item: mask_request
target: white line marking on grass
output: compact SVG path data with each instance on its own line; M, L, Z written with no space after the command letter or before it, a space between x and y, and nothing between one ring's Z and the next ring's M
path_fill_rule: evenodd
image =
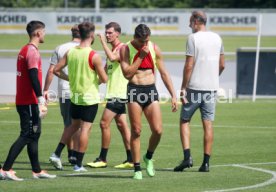
M85 172L79 173L65 174L60 176L75 176L88 175L95 174L93 175L97 174L101 174L114 173L130 172L133 172L133 170L119 170L115 171L111 171L99 172Z
M242 168L249 169L261 172L267 173L272 175L272 178L264 182L258 184L247 186L234 188L226 189L216 190L204 191L207 192L223 192L234 191L238 191L250 189L254 189L267 186L272 184L275 183L276 183L276 172L260 168L256 168L247 166L244 164L234 164L231 166L235 167L239 167ZM270 162L272 163L253 163L250 165L254 165L271 164L275 164L275 162Z
M249 165L265 165L276 164L276 162L264 162L262 163L251 163L237 164L233 164L215 165L211 166L214 167L230 167L228 166L243 168L270 174L272 175L272 178L265 181L264 182L253 185L241 187L225 189L215 190L203 191L206 192L219 192L238 191L250 189L254 189L263 187L276 183L276 172L260 168L256 168L248 166ZM120 173L124 173L133 172L133 170L118 170L114 171L96 172L91 172L77 173L58 175L61 176L74 176L89 175L94 174L92 175L101 174L105 174ZM171 171L174 169L172 168L165 168L161 170L166 170Z

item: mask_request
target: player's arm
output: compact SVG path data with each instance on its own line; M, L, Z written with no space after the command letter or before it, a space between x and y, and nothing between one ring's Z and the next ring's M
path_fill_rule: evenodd
M32 86L35 93L37 97L37 98L42 97L42 93L40 83L38 77L38 69L36 68L30 68L29 70L29 74Z
M43 94L43 95L46 100L50 99L48 97L48 91L54 76L54 72L53 74L54 68L55 66L52 64L51 64L48 69L44 85Z
M45 104L45 100L42 95L42 90L40 82L38 76L38 68L40 60L40 56L37 50L32 47L30 47L27 54L26 58L28 69L30 79L32 87L35 93L35 94L39 101L39 104Z
M67 66L67 53L63 56L62 60L61 58L60 60L54 68L54 74L58 77L64 80L70 81L69 80L68 75L64 73L62 69Z
M180 94L181 100L183 104L186 103L187 103L187 101L185 97L186 95L186 89L188 86L188 84L190 80L194 65L194 57L192 56L186 55L186 59L184 68L183 73L183 77L181 86L181 90Z
M114 53L111 51L106 42L106 40L103 34L97 34L97 35L99 38L103 48L108 59L112 62L116 61L120 61L120 58L119 51L117 51Z
M44 118L47 114L47 110L45 98L42 95L42 91L38 77L38 69L36 68L30 68L29 70L29 74L32 86L38 100L39 112L39 116L40 118Z
M156 64L163 82L165 82L164 83L172 98L171 103L172 101L172 110L173 112L177 111L177 100L175 91L173 85L172 81L168 72L165 67L163 60L163 57L160 49L156 44L155 46L156 60Z
M43 96L42 95L42 90L38 75L38 68L40 60L40 56L39 53L32 48L31 47L28 51L27 57L26 57L29 75L32 87L38 100L39 113L39 117L42 118L43 118L47 115L47 111L46 102Z
M219 74L220 76L223 71L225 67L224 51L224 48L222 44L220 52L219 65Z
M219 60L219 74L220 76L223 71L225 67L225 63L224 54L221 54Z
M127 45L124 45L120 50L120 55L121 61L120 63L123 74L126 79L130 80L135 74L142 62L145 56L148 54L149 50L147 46L143 47L140 52L140 54L139 56L134 63L130 65L129 56L129 49Z
M93 64L95 68L95 70L98 75L100 83L106 83L108 79L108 77L105 71L103 66L102 65L102 60L100 56L101 55L95 54L92 59Z
M48 69L44 85L43 91L43 95L46 100L50 99L48 97L48 91L54 76L54 69L55 65L58 61L58 48L56 48L56 49L52 55L50 59L50 65Z
M188 38L186 45L186 58L185 65L183 71L183 76L180 93L181 102L184 104L185 103L187 103L186 94L186 90L188 86L192 73L194 66L194 62L195 48L194 39L193 35L189 35Z

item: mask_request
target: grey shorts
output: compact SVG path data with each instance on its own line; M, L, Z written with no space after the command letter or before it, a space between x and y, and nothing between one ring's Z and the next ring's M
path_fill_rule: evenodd
M70 99L59 98L59 101L61 114L63 118L64 126L67 127L70 125L71 125L71 103Z
M199 108L201 113L201 116L202 120L207 120L214 121L215 114L216 98L216 91L201 91L189 89L187 89L187 93L186 98L189 102L183 105L182 104L180 119L186 121L190 121L195 111Z

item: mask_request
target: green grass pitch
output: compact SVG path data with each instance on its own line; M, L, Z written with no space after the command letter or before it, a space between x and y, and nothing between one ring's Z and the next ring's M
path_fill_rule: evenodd
M170 112L170 104L161 104L163 119L163 136L153 158L157 172L155 177L150 178L143 169L143 181L132 180L133 170L117 170L112 167L126 159L121 137L113 122L111 127L112 133L112 139L108 155L108 167L100 169L87 168L89 172L77 175L72 171L72 167L65 163L64 171L56 171L49 163L48 159L58 143L63 128L58 105L49 105L49 113L42 123L42 133L39 144L39 155L42 168L47 170L51 173L59 175L55 180L32 180L30 163L25 148L17 159L13 167L19 177L26 179L22 182L0 181L0 192L47 192L51 191L64 192L105 192L156 191L160 192L193 191L210 191L237 188L237 191L257 191L272 192L276 191L276 118L276 99L264 100L259 99L254 104L249 100L235 100L231 103L218 103L214 125L215 134L213 152L210 162L210 173L202 173L196 172L202 161L202 130L199 113L196 113L191 123L191 150L194 161L194 167L180 173L175 173L171 170L182 158L182 152L179 135L179 110L175 113ZM0 127L1 131L0 142L0 161L2 165L11 145L18 136L19 132L19 119L15 107L10 104L0 104ZM89 146L84 159L84 164L93 160L99 155L101 134L99 126L99 120L104 107L101 103L90 137ZM141 142L141 154L145 153L150 132L148 125L143 118L143 124ZM67 150L63 150L63 162L67 163ZM146 167L142 162L142 168Z

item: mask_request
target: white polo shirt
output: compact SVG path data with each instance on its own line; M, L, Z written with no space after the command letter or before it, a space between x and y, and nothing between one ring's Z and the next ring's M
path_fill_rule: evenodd
M221 54L224 54L224 50L222 41L220 36L214 32L206 31L200 31L189 35L186 46L186 56L194 56L194 66L190 80L188 86L188 88L196 90L207 91L211 91L218 90L219 86L219 59Z
M68 42L57 47L56 48L50 59L50 64L52 65L56 65L59 61L65 54L70 48L74 47L79 45L79 42L71 41L72 42ZM69 82L65 80L58 78L58 97L60 98L64 98L69 99L70 97L70 89ZM68 74L68 70L67 65L63 70L64 73L67 74Z

